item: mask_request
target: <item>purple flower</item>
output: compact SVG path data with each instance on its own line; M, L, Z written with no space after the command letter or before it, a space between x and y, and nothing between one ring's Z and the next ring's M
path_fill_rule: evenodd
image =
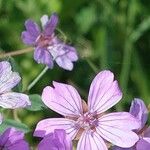
M67 136L66 135L65 130L60 129L56 129L55 128L54 133L51 133L45 136L41 142L40 142L38 146L38 150L51 150L49 149L54 150L72 150L72 146L71 139Z
M11 91L13 87L14 87L20 82L21 78L17 72L14 72L12 71L10 63L6 61L2 61L1 63L0 61L0 106L4 108L14 109L17 108L25 107L31 105L31 101L30 103L29 98L27 95L21 93L13 92Z
M9 128L1 135L0 136L0 150L29 150L29 146L27 142L24 139L24 133L13 128Z
M66 117L67 118L51 118L40 121L37 125L35 130L34 135L39 137L43 137L51 132L55 129L64 129L71 139L80 138L77 146L77 150L108 150L104 140L106 140L116 145L123 147L130 147L134 145L139 139L136 133L131 130L139 128L140 124L137 119L134 118L130 113L126 112L119 112L106 114L104 112L119 102L122 97L122 93L119 88L116 80L114 80L114 76L112 72L108 71L102 71L96 76L91 85L89 92L88 101L88 105L83 101L78 93L75 88L70 85L54 82L53 81L54 88L49 86L48 86L43 90L42 97L43 102L51 109Z
M25 23L26 31L22 32L22 39L25 44L33 46L35 48L34 55L34 59L39 63L45 64L46 65L50 68L53 68L53 61L55 60L58 65L63 68L67 70L72 70L73 68L73 62L77 61L78 59L77 53L75 48L71 46L67 45L57 38L57 37L54 32L58 22L58 16L54 13L49 19L47 15L44 15L41 19L43 30L42 32L39 27L36 23L31 20L27 20Z
M137 130L134 131L139 135L139 141L132 147L128 149L122 148L115 146L114 146L113 150L148 150L150 147L150 127L148 127L145 125L147 121L148 117L148 111L143 101L139 99L135 98L137 99L134 99L131 105L130 109L130 113L134 116L139 120L140 120L141 124L140 128Z

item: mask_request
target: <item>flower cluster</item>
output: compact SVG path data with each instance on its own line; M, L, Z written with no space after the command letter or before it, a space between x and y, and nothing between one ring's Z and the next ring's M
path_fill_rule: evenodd
M114 74L110 70L105 70L98 73L91 83L87 100L87 103L81 98L79 93L73 86L66 84L53 81L53 85L44 88L41 97L44 104L52 110L64 116L60 118L50 118L39 121L36 126L33 136L42 138L36 149L40 150L73 150L73 145L72 141L78 140L77 146L77 150L108 150L110 147L114 150L150 150L150 128L146 124L148 117L148 111L143 101L137 98L133 100L129 112L118 112L108 113L108 110L118 103L122 98L123 95L118 83L114 78ZM26 31L22 31L22 41L26 44L34 47L34 59L39 63L45 64L48 68L53 68L54 60L61 68L68 70L73 70L73 62L77 61L78 57L76 49L60 40L58 36L54 32L58 23L58 17L55 13L49 18L45 15L41 18L42 28L42 32L38 25L31 20L26 20L25 25ZM20 75L12 69L11 64L7 61L0 61L0 107L7 109L11 109L24 108L32 105L27 94L13 92L13 88L18 85L21 79ZM7 128L0 136L0 150L28 150L30 149L29 145L24 138L24 133L14 128ZM0 113L0 125L3 121L3 117Z

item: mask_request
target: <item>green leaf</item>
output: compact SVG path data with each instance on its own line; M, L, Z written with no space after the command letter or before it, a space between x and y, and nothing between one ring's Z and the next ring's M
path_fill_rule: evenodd
M29 127L25 124L20 122L14 121L16 120L7 119L5 120L4 120L0 126L0 133L1 133L8 128L13 127L24 132L25 133L26 133L30 131Z
M31 103L31 107L28 107L27 110L34 111L38 111L42 110L43 107L46 107L42 101L40 95L36 94L32 94L34 95L29 95L29 96Z

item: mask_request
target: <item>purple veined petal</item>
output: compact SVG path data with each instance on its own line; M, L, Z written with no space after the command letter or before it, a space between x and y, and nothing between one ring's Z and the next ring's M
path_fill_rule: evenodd
M12 145L8 147L7 146L8 150L18 150L16 149L21 150L30 150L29 145L25 140L20 140L18 141Z
M45 119L41 121L38 123L34 132L34 136L41 137L43 137L51 133L52 132L56 129L64 129L68 135L71 139L74 139L76 135L79 130L80 129L76 128L75 121L73 120L68 119L64 118L51 118L49 119Z
M119 88L118 84L116 80L114 82L114 76L112 72L106 70L97 74L93 81L92 81L89 92L88 101L88 105L89 109L91 112L95 112L95 110L98 114L103 112L107 110L113 106L117 103L119 102L122 97L122 93Z
M48 21L49 20L48 15L43 15L40 20L41 20L42 26L43 28L43 30Z
M53 141L53 133L51 133L45 136L44 137L42 140L38 145L37 149L40 150L49 150L51 146L51 149L54 150L52 149L56 150L54 149L56 148ZM60 144L58 140L57 139L58 145Z
M77 61L78 59L77 53L75 48L71 46L65 44L61 42L57 42L57 39L55 39L55 44L53 46L49 46L48 48L51 53L53 57L53 58L60 67L67 70L72 70L73 68L73 62Z
M105 115L101 118L99 118L99 122L97 128L96 126L96 130L101 137L115 145L120 147L127 148L132 147L139 139L138 135L132 131L130 131L131 126L132 127L130 124L128 131L126 126L125 128L124 126L124 128L119 125L122 125L123 127L122 123L119 122L123 120L116 120L116 125L114 122L111 124L107 124L110 123L112 122L110 121L112 116L110 114L110 120L109 118L108 123L105 123L108 121L102 121L105 120ZM107 120L108 119L108 115L106 115ZM137 126L136 124L135 122L135 126Z
M79 94L78 93L75 88L70 85L54 82L53 81L54 88L53 88L49 86L45 87L42 94L42 100L45 104L47 106L51 109L57 112L62 115L67 116L75 117L78 116L83 113L81 98Z
M143 128L147 121L148 117L148 111L144 103L141 99L135 98L132 102L130 109L130 113L135 117L141 121L141 128Z
M46 25L45 24L44 33L46 36L51 36L53 33L58 23L58 17L56 13L53 13L50 18Z
M29 150L29 146L28 144L24 139L24 133L20 131L15 130L17 129L11 128L7 128L9 129L6 129L4 133L0 136L0 146L4 147L5 150L5 148L9 150L14 150L22 148L20 149L24 150Z
M113 126L121 129L128 130L138 129L140 126L140 121L135 118L130 113L126 112L117 112L115 113L111 113L104 115L99 118L99 126L113 127Z
M97 132L92 132L92 134L90 130L87 131L83 132L83 133L80 138L77 146L77 150L108 150L108 149L104 141L99 135Z
M72 143L70 137L68 136L67 135L65 131L66 130L59 129L55 129L54 132L56 138L59 139L59 140L62 144L65 149L68 150L72 150Z
M61 50L64 51L65 55L66 53L67 58L73 62L78 60L78 57L76 49L74 47L64 44L62 44L63 46Z
M137 143L136 146L136 150L149 150L150 148L150 138L142 138L144 139L140 139Z
M149 137L150 139L150 125L144 132L144 137Z
M64 130L60 129L56 129L55 128L54 133L51 133L45 136L41 142L40 142L38 146L38 150L49 150L51 147L51 150L58 150L56 149L63 150L72 150L72 144L71 139L69 139Z
M45 48L36 48L34 52L34 58L36 62L37 60L37 63L45 64L46 65L50 68L52 69L53 67L53 59L49 51Z
M3 79L4 78L6 74L11 72L11 66L9 62L7 61L1 61L0 64L0 79Z
M21 37L24 43L28 45L34 45L36 41L36 40L40 34L40 29L38 25L34 22L31 20L27 20L25 23L26 31L23 31Z
M1 95L0 96L0 106L4 108L8 108L12 109L19 108L23 108L28 106L32 104L31 103L28 96L25 94L13 92L9 92L5 93Z
M20 82L21 78L17 72L12 72L11 70L11 66L9 62L3 61L4 62L0 62L0 68L1 66L0 71L0 94L5 93L3 92L7 92L9 91L14 87Z

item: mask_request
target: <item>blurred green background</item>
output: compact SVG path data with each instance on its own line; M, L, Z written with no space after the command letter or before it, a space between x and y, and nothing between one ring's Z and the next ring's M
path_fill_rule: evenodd
M94 1L86 0L76 0L74 1L68 0L0 0L0 52L7 52L25 48L27 46L23 44L20 37L21 33L24 29L24 23L26 19L31 18L40 24L40 17L45 14L49 15L53 12L57 12L60 18L59 24L58 28L64 32L67 38L67 42L75 46L80 56L79 62L75 63L74 70L70 72L62 69L55 65L54 69L48 71L36 85L27 93L34 94L40 94L45 86L51 84L53 80L71 84L75 86L85 100L87 99L88 91L90 84L96 73L104 69L109 69L114 72L117 80L118 80L124 95L122 101L114 107L114 110L124 110L128 111L131 102L134 97L142 98L147 105L150 104L150 1L146 0L92 0ZM40 73L44 66L42 65L38 65L33 59L33 52L30 53L14 57L19 67L19 71L22 76L23 90L25 90L31 81ZM55 116L57 115L48 109L43 109L39 111L34 111L18 110L18 117L33 130L37 122L43 118ZM33 138L29 137L31 145L33 142ZM12 117L10 113L8 117ZM32 136L32 132L28 134Z

